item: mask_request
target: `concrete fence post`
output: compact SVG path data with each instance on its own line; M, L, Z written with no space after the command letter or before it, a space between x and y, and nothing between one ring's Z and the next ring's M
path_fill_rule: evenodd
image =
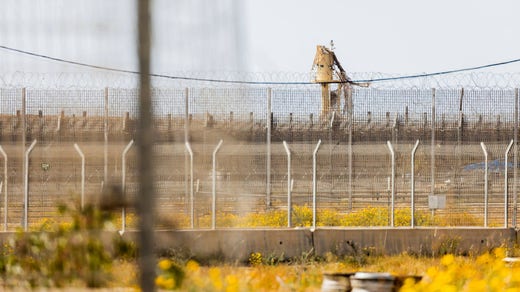
M25 151L24 162L24 214L23 227L24 225L24 231L28 231L28 216L29 194L29 156L31 152L35 146L38 140L34 140L27 150Z
M288 227L292 227L292 216L291 218L292 210L292 197L291 199L292 193L292 189L291 168L291 152L286 141L283 141L283 145L285 149L287 156L287 201L287 213Z
M85 156L81 149L80 148L76 142L74 145L74 147L75 149L80 156L81 158L81 198L81 210L85 209L84 208L84 203L85 183Z
M513 138L508 145L505 152L504 167L504 219L504 228L508 227L508 175L508 155L513 145L514 141Z
M390 223L391 227L394 227L394 220L395 216L394 212L395 202L395 152L393 147L390 141L387 141L387 145L391 155L391 208L390 212L391 214L390 219Z
M415 226L415 154L420 142L421 141L417 140L412 150L411 155L411 227L414 228Z
M193 175L193 152L191 148L190 144L187 140L185 143L186 150L188 151L190 158L189 172L190 180L189 184L190 188L190 226L193 230L194 226L194 196Z
M127 203L126 192L126 157L128 152L133 145L135 140L131 140L126 146L123 151L121 156L122 164L121 171L122 169L122 186L121 184L122 194L125 201L122 208L122 227L120 231L119 231L121 235L125 232L126 228L126 207Z
M488 227L488 154L487 149L484 143L482 141L480 144L484 154L485 159L484 172L484 227Z
M313 222L312 229L315 230L316 228L316 205L317 185L317 181L316 177L317 169L317 153L321 144L321 139L320 139L317 144L314 150L313 155Z
M4 159L4 176L3 185L4 191L3 189L4 195L4 231L7 231L8 215L8 190L7 186L8 182L8 168L7 170L8 160L7 155L3 148L0 145L0 152Z
M267 153L266 162L266 202L267 208L270 208L272 204L271 201L271 144L272 118L272 89L268 87L267 96L267 115L266 119L267 125L266 144L267 150L266 148Z
M212 179L212 229L216 229L216 155L220 148L223 142L221 139L213 152L213 158Z

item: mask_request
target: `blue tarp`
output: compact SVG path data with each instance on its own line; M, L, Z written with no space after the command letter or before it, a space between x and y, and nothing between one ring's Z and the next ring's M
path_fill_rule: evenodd
M500 172L504 171L505 167L505 162L497 159L498 160L489 161L488 164L488 170L491 171L496 172ZM475 163L466 165L464 168L465 171L478 170L484 170L485 168L485 162L478 162L480 163ZM508 162L507 166L508 166L509 169L513 168L513 164L512 162Z

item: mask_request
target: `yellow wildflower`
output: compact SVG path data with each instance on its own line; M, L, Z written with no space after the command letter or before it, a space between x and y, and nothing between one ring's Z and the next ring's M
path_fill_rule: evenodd
M160 261L159 261L158 265L159 269L162 269L160 270L165 271L171 268L172 264L172 263L173 262L168 259L164 259Z
M448 255L444 255L441 259L441 264L445 266L448 266L454 263L454 256L451 254L446 254Z

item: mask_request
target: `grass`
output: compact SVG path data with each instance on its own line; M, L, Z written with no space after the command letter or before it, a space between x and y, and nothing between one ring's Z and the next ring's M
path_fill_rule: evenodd
M160 289L186 291L320 291L323 273L388 272L398 276L420 275L423 279L417 283L406 281L402 291L520 291L520 264L508 264L502 260L505 256L518 254L518 250L497 249L480 255L461 256L453 255L447 247L447 254L440 257L424 257L406 254L395 256L384 256L360 254L339 257L330 253L323 257L317 257L312 254L304 254L297 258L280 261L257 252L251 253L248 264L233 265L214 262L210 265L203 265L190 258L183 258L178 254L168 254L158 259L156 284ZM98 210L90 206L82 210L75 210L60 206L61 221L44 220L29 233L19 231L14 238L5 242L0 249L0 286L4 289L67 288L121 288L138 291L138 267L136 261L137 250L130 243L114 239L112 248L106 249L99 239L99 232L118 224L109 211ZM370 226L386 225L388 218L387 209L368 208L353 214L321 213L319 224L357 225L361 222ZM242 217L224 213L219 218L221 224L245 227L265 226L270 227L285 226L286 212L273 211L268 213L246 215ZM299 226L310 226L311 213L306 206L296 206L294 222ZM409 225L409 212L404 209L396 213L396 224ZM135 218L129 216L129 224L135 223ZM444 218L446 224L450 224L449 218Z

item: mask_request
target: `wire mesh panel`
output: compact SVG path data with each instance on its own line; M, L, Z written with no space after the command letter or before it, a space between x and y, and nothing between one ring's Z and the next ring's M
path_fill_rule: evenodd
M508 225L513 223L516 186L515 147L508 145L514 138L516 98L515 90L409 89L391 89L353 88L352 108L342 99L340 109L321 116L321 91L318 87L280 88L158 88L153 90L155 145L155 171L159 221L157 227L172 227L171 219L179 220L180 228L189 226L188 217L194 211L195 227L208 228L211 224L214 193L219 224L224 224L228 214L238 215L275 209L287 210L289 194L294 207L304 206L311 207L313 203L313 153L320 139L321 145L316 154L316 199L319 217L330 209L347 214L375 208L389 215L379 224L390 225L392 204L397 211L409 213L414 193L415 225L502 226L508 216ZM78 202L82 187L82 156L74 146L76 142L85 158L85 198L96 201L105 186L124 188L130 203L137 192L137 169L135 151L132 146L137 124L137 89L76 90L0 89L0 144L8 156L8 221L10 229L22 223L25 190L23 164L26 148L36 139L36 145L29 156L29 223L56 216L56 206L61 202ZM193 177L191 177L190 156L185 144L187 140L193 151ZM416 140L420 143L416 150L413 170L411 156ZM288 171L288 157L283 141L291 152L290 175ZM129 218L135 215L131 207L127 212ZM353 113L352 126L348 115L349 111ZM398 225L409 225L409 221L403 220ZM508 149L508 164L504 159ZM392 165L392 150L396 159Z

